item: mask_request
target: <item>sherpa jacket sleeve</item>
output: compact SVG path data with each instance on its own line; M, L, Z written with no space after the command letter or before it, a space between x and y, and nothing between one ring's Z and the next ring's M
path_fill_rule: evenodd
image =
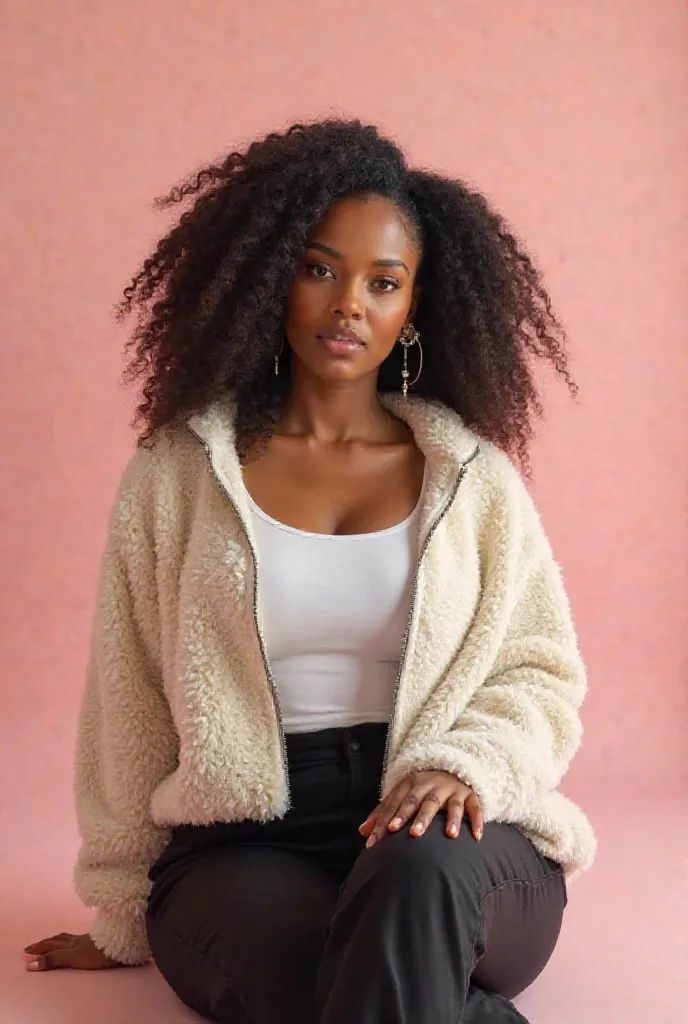
M579 712L586 690L586 676L561 575L534 505L516 469L500 460L500 487L483 488L488 506L481 529L482 595L473 621L444 686L455 692L466 687L471 695L447 732L433 735L430 730L401 753L385 786L386 792L409 772L430 769L450 771L475 790L487 820L518 821L542 795L557 788L583 736Z
M75 890L84 903L97 909L91 932L95 945L121 964L143 963L150 957L145 925L149 867L167 843L169 833L153 824L148 813L151 794L160 781L174 769L177 755L176 733L161 682L159 621L150 492L146 482L149 454L141 451L135 455L123 477L112 515L103 559L85 685L77 731L75 781L77 820L82 842L74 873Z

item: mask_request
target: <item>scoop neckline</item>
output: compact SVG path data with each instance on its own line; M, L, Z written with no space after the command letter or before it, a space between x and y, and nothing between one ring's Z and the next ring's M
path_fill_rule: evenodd
M302 530L291 526L273 518L257 504L244 484L244 488L252 511L261 519L270 525L290 534L304 538L328 541L359 541L369 539L376 539L389 536L401 531L410 525L419 513L426 487L427 467L426 462L420 494L416 505L405 519L396 524L381 530L352 534L339 534L317 533Z

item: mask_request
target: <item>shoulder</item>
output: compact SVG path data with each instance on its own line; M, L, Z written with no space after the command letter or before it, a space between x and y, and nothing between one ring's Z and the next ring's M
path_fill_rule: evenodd
M118 484L112 512L113 526L126 525L134 519L144 518L149 520L172 517L191 501L191 496L197 489L200 476L204 472L205 452L183 423L163 428L137 447L125 467Z
M442 431L444 450L450 452L457 466L462 467L460 494L457 510L466 510L473 521L476 534L487 547L503 546L517 550L544 551L549 547L539 513L528 486L519 469L505 452L492 442L486 440L467 427L458 415L447 409L442 409L438 414L438 425Z
M466 425L460 416L452 410L443 405L426 403L422 415L432 425L427 434L435 436L437 449L459 467L463 467L466 484L482 494L487 502L520 501L528 499L528 490L520 471L505 452L492 442L486 440Z
M476 456L468 468L468 475L474 484L479 486L486 502L490 504L519 504L529 498L528 488L519 470L508 455L493 443L477 437L476 442L478 448Z

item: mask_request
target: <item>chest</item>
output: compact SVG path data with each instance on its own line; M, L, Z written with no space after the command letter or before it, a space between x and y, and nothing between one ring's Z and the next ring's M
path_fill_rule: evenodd
M244 467L244 483L254 503L272 519L298 530L319 534L339 536L365 534L388 529L405 520L416 508L422 492L425 463L422 454L412 446L381 446L371 449L332 448L324 451L309 450L307 446L276 441L261 459Z
M185 540L183 566L170 573L162 544L159 574L180 580L162 603L163 649L173 659L164 675L170 680L183 678L207 680L208 652L212 652L213 680L202 683L212 688L203 703L228 710L227 727L231 735L238 708L248 709L258 728L267 728L274 712L260 640L260 630L266 630L266 657L288 658L306 649L316 657L325 641L329 652L355 640L357 651L367 651L378 660L404 657L394 720L401 736L441 681L449 678L476 614L481 594L481 559L474 519L459 497L436 524L419 560L418 537L408 539L404 551L392 536L389 549L376 546L375 557L349 557L345 576L338 558L316 573L308 573L308 557L291 545L271 553L250 511L236 498L231 503L209 473L197 493L198 503ZM292 636L295 626L292 606L300 628L313 617L318 629ZM341 611L342 621L332 620L323 613L334 608ZM310 602L317 591L318 602L305 615L302 600ZM292 622L282 629L282 609L289 608ZM236 514L239 508L252 542ZM251 556L251 546L257 557L257 575ZM401 648L400 637L405 634L408 640ZM368 612L375 603L375 618Z

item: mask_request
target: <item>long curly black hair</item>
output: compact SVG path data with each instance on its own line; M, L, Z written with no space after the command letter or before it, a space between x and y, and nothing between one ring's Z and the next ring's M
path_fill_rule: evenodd
M373 127L354 120L330 119L275 132L197 173L155 203L162 208L187 204L176 225L164 236L133 279L116 311L120 319L137 310L137 326L127 348L132 353L124 380L143 384L135 423L143 426L138 441L145 444L159 428L200 409L232 390L237 403L237 431L241 454L269 437L279 419L288 388L288 371L274 376L274 357L280 347L286 298L307 240L335 202L347 196L373 194L387 197L400 208L420 240L422 296L414 321L423 341L424 369L414 391L456 410L466 424L526 465L534 418L543 414L533 370L536 358L548 360L575 394L567 361L565 336L535 265L504 220L480 194L462 182L409 167L400 148ZM400 390L399 345L379 370L380 392Z

